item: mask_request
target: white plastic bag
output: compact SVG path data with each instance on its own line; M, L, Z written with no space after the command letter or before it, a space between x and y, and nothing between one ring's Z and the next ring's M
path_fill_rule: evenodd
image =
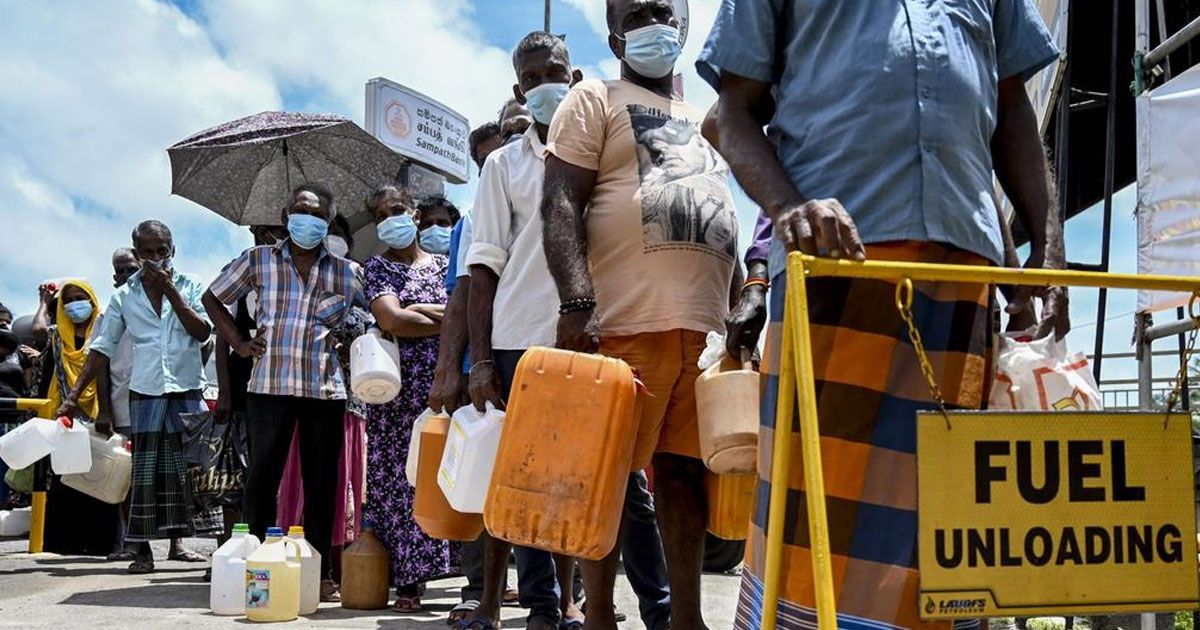
M1081 353L1068 353L1064 341L1056 341L1052 335L1042 339L1023 341L1029 337L1029 333L1008 333L998 336L995 376L987 405L990 410L1049 411L1097 411L1103 408L1100 395L1086 356Z
M405 476L410 486L415 487L418 468L421 433L430 418L438 414L434 410L428 408L415 419L409 445L405 469Z
M722 360L727 354L725 347L725 339L724 335L717 332L709 331L706 337L706 347L702 352L698 359L698 366L701 371L705 371Z

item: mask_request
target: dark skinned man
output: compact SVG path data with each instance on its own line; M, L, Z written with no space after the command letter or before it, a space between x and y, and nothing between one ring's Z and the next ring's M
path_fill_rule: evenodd
M294 191L281 217L290 237L275 244L250 248L228 264L204 295L204 306L222 338L240 357L255 357L246 401L246 425L250 450L244 493L244 515L255 535L262 535L276 521L276 497L294 432L298 426L304 493L305 537L321 555L321 601L340 601L340 594L330 575L330 550L339 458L343 447L346 390L332 332L343 322L353 303L365 307L361 268L351 260L329 254L324 243L336 211L331 194L321 186L306 183ZM256 336L247 340L227 307L253 292L257 295Z
M1032 256L1026 266L1058 268L1064 264L1062 237L1044 153L1023 81L1058 55L1031 2L1002 0L989 3L836 3L817 10L769 0L725 1L697 69L719 92L717 124L721 150L745 190L772 220L769 356L777 356L785 293L784 254L797 250L820 256L979 265L1010 263L992 195L993 168L1032 239ZM841 531L831 546L839 573L838 624L948 629L949 623L922 623L915 599L915 411L935 407L918 377L920 371L901 316L891 307L895 285L882 281L817 278L807 283L814 348L834 348L814 354L825 461L838 463L826 476L831 531ZM991 328L988 286L916 283L917 323L948 406L974 408L981 406ZM780 603L780 628L811 627L816 621L808 543L788 540ZM755 554L744 574L736 628L757 628L761 622L762 556ZM1066 291L1051 288L1045 292L1038 334L1067 333ZM770 461L774 408L764 404L760 477ZM786 515L785 530L805 519L802 495ZM763 522L756 521L750 546L763 548ZM1028 293L1021 292L1014 310L1028 319ZM768 365L768 379L778 383L777 366Z
M201 346L212 332L200 302L204 286L195 279L175 270L171 260L176 252L170 230L160 222L151 220L140 223L132 233L133 251L141 266L121 283L121 277L134 266L119 263L127 257L122 251L114 255L114 278L118 284L103 315L100 335L91 343L85 369L63 401L57 415L72 415L80 396L92 381L97 380L99 411L95 426L100 433L112 434L114 409L110 380L111 361L117 360L123 337L132 341L132 358L127 387L127 404L134 446L134 479L125 544L135 549L130 573L149 573L155 568L149 541L165 538L173 539L169 559L203 562L203 557L182 548L179 539L193 534L192 507L182 450L180 414L204 412Z
M545 249L560 299L557 346L621 358L637 370L652 394L644 399L633 465L635 471L654 463L656 510L663 540L671 595L671 628L704 629L700 604L700 579L707 512L693 390L707 331L723 330L735 265L737 228L732 200L726 182L728 168L699 131L703 113L672 94L672 74L680 49L678 23L668 0L610 0L607 5L610 50L622 61L620 81L585 81L574 87L557 112L549 134L543 202ZM601 562L581 562L588 599L587 628L615 628L611 605L616 565L616 551Z

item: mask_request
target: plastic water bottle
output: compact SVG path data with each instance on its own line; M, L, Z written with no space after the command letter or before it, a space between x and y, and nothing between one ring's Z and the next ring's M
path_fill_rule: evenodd
M288 538L296 541L301 549L301 571L300 600L299 615L308 615L317 611L320 601L321 555L304 537L304 529L300 526L291 526L288 531Z
M258 538L251 534L247 525L243 523L234 524L232 537L215 552L212 558L212 569L210 585L210 608L215 615L243 615L246 610L246 558L260 546Z

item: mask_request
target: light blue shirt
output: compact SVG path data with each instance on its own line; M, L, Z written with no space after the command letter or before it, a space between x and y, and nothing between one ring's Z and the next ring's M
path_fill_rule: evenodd
M1002 242L992 192L993 175L990 142L997 121L997 81L1020 74L1027 79L1059 55L1031 0L725 0L697 63L699 74L717 88L720 70L772 85L778 105L768 131L778 142L778 158L800 193L809 199L836 198L849 210L865 243L905 240L945 242L1003 264ZM783 248L776 238L770 255L772 273L783 270Z
M126 284L116 289L103 316L101 333L90 344L89 349L113 359L123 334L128 330L133 344L133 358L129 389L142 395L153 396L202 389L205 383L201 359L201 344L186 331L166 296L162 298L161 317L154 308L142 285L140 271L131 276ZM201 317L207 319L201 300L206 287L192 277L172 270L172 281L184 301Z

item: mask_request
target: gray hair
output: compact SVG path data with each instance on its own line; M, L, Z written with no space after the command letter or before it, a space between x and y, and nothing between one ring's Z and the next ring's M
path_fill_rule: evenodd
M140 222L134 229L131 234L131 242L136 249L139 237L149 234L158 234L173 242L173 237L171 232L167 225L158 220L152 219Z
M338 215L336 202L332 193L329 189L319 183L307 182L294 188L291 195L291 202L294 202L297 195L303 192L308 192L314 194L322 202L328 213L330 222Z
M569 53L563 36L556 35L543 31L532 31L519 41L512 54L512 61L514 70L519 71L518 65L520 56L536 51L548 50L553 54L561 54L569 64Z

